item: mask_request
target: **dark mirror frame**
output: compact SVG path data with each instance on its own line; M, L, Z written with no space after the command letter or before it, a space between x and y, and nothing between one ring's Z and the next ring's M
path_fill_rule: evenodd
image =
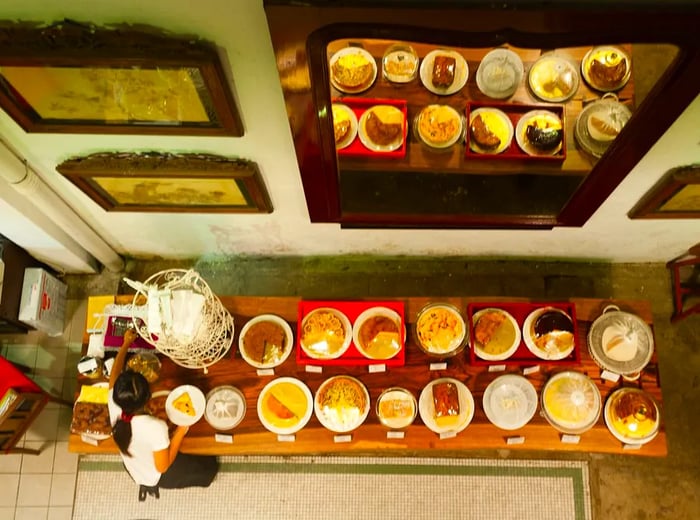
M456 7L454 3L384 2L380 7L355 4L349 8L323 2L310 2L306 5L266 1L265 6L311 222L336 222L345 227L484 228L551 228L557 226L582 226L700 92L700 39L697 34L700 12L697 5L656 5L628 3L609 8L596 4L562 8L549 5ZM334 40L347 38L421 41L457 47L492 47L507 43L517 47L548 49L600 45L622 42L636 44L674 44L679 50L676 58L635 111L632 118L604 156L598 161L559 214L552 217L537 215L512 216L462 214L458 215L360 214L342 215L338 166L333 136L326 44Z

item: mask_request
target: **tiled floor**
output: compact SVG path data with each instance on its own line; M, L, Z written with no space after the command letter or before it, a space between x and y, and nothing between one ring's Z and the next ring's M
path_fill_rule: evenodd
M68 438L71 416L71 408L50 402L25 434L18 446L40 450L40 455L24 454L0 455L0 520L71 520L78 460L78 455L68 452ZM63 336L52 338L42 333L34 332L24 335L0 335L0 354L13 362L32 369L28 375L44 389L54 394L73 400L76 382L75 371L80 354L82 335L85 322L86 301L68 300L66 325Z

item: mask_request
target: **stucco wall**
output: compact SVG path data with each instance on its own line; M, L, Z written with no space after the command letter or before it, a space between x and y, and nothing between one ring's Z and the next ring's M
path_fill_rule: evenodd
M231 72L234 94L241 111L246 134L241 138L27 134L5 114L0 112L0 134L26 157L35 170L118 252L135 256L190 257L212 254L331 254L342 253L430 255L516 256L597 259L615 262L669 260L700 240L700 223L691 220L657 221L630 221L625 214L657 179L670 167L700 161L700 96L686 111L583 228L544 231L424 230L341 230L337 225L309 223L265 16L261 0L151 0L87 1L83 0L37 1L4 0L0 6L0 19L15 19L53 21L66 18L102 24L132 22L152 24L180 33L197 34L222 46ZM206 152L251 159L259 164L276 211L269 215L220 215L107 213L55 172L55 165L72 156L107 151L137 151Z

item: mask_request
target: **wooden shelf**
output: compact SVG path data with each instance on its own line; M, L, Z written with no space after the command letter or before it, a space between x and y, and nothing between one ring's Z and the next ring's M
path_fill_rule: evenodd
M656 438L639 449L628 450L609 432L602 417L591 430L581 435L580 444L560 443L560 434L538 414L523 428L509 432L497 428L488 421L481 403L484 390L490 382L504 372L489 372L487 367L469 365L467 351L450 359L446 370L431 371L428 365L436 360L422 353L412 338L411 330L418 311L430 301L450 302L466 313L467 303L485 298L381 298L404 302L408 333L405 367L390 368L384 373L369 373L367 367L325 367L322 374L308 373L294 362L294 355L278 368L275 376L292 376L303 380L314 393L323 381L332 375L345 374L356 376L368 387L373 407L380 393L389 386L403 386L417 396L428 382L439 377L448 376L464 381L474 396L476 409L472 423L453 439L442 439L424 426L419 417L406 432L404 439L386 439L386 428L380 426L373 408L366 422L354 432L350 443L334 443L334 434L322 427L314 415L305 428L296 434L296 442L278 442L276 435L265 430L257 417L256 406L259 393L272 377L258 377L254 368L241 360L237 347L237 334L229 355L211 367L206 375L201 371L184 369L163 358L160 379L153 384L152 390L171 389L183 383L195 384L205 392L224 384L237 386L246 396L247 412L241 424L229 433L233 435L233 444L217 443L214 438L215 430L203 419L191 428L182 445L183 452L205 454L312 454L335 453L351 454L387 452L435 455L436 451L465 452L480 449L499 449L614 453L647 456L663 456L667 454L666 437L663 420L663 408L657 361L655 355L636 385L652 395L662 411L661 429ZM573 369L587 374L596 383L604 399L623 384L600 379L601 371L588 355L586 337L590 325L600 314L605 305L614 303L622 309L635 313L651 325L652 317L650 304L645 301L616 301L572 298L579 323L578 338L582 362L576 366L541 363L539 372L527 376L539 393L550 375L562 370ZM296 331L299 297L232 297L221 297L224 306L233 314L237 333L248 319L261 313L272 313L284 317ZM116 447L110 438L94 446L81 442L79 435L70 435L69 451L81 453L116 453ZM525 444L507 445L507 436L525 436ZM508 367L507 373L520 373L520 367ZM87 385L94 381L81 380Z

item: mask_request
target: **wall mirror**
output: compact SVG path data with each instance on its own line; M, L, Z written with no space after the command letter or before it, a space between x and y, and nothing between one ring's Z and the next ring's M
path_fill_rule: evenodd
M399 7L371 9L371 17L361 10L324 7L320 1L316 7L266 6L311 221L337 222L346 227L454 227L545 228L582 225L698 93L698 82L685 73L698 65L698 45L686 17L677 12L618 11L615 16L629 20L622 28L607 11L542 9L517 12L512 10Z

